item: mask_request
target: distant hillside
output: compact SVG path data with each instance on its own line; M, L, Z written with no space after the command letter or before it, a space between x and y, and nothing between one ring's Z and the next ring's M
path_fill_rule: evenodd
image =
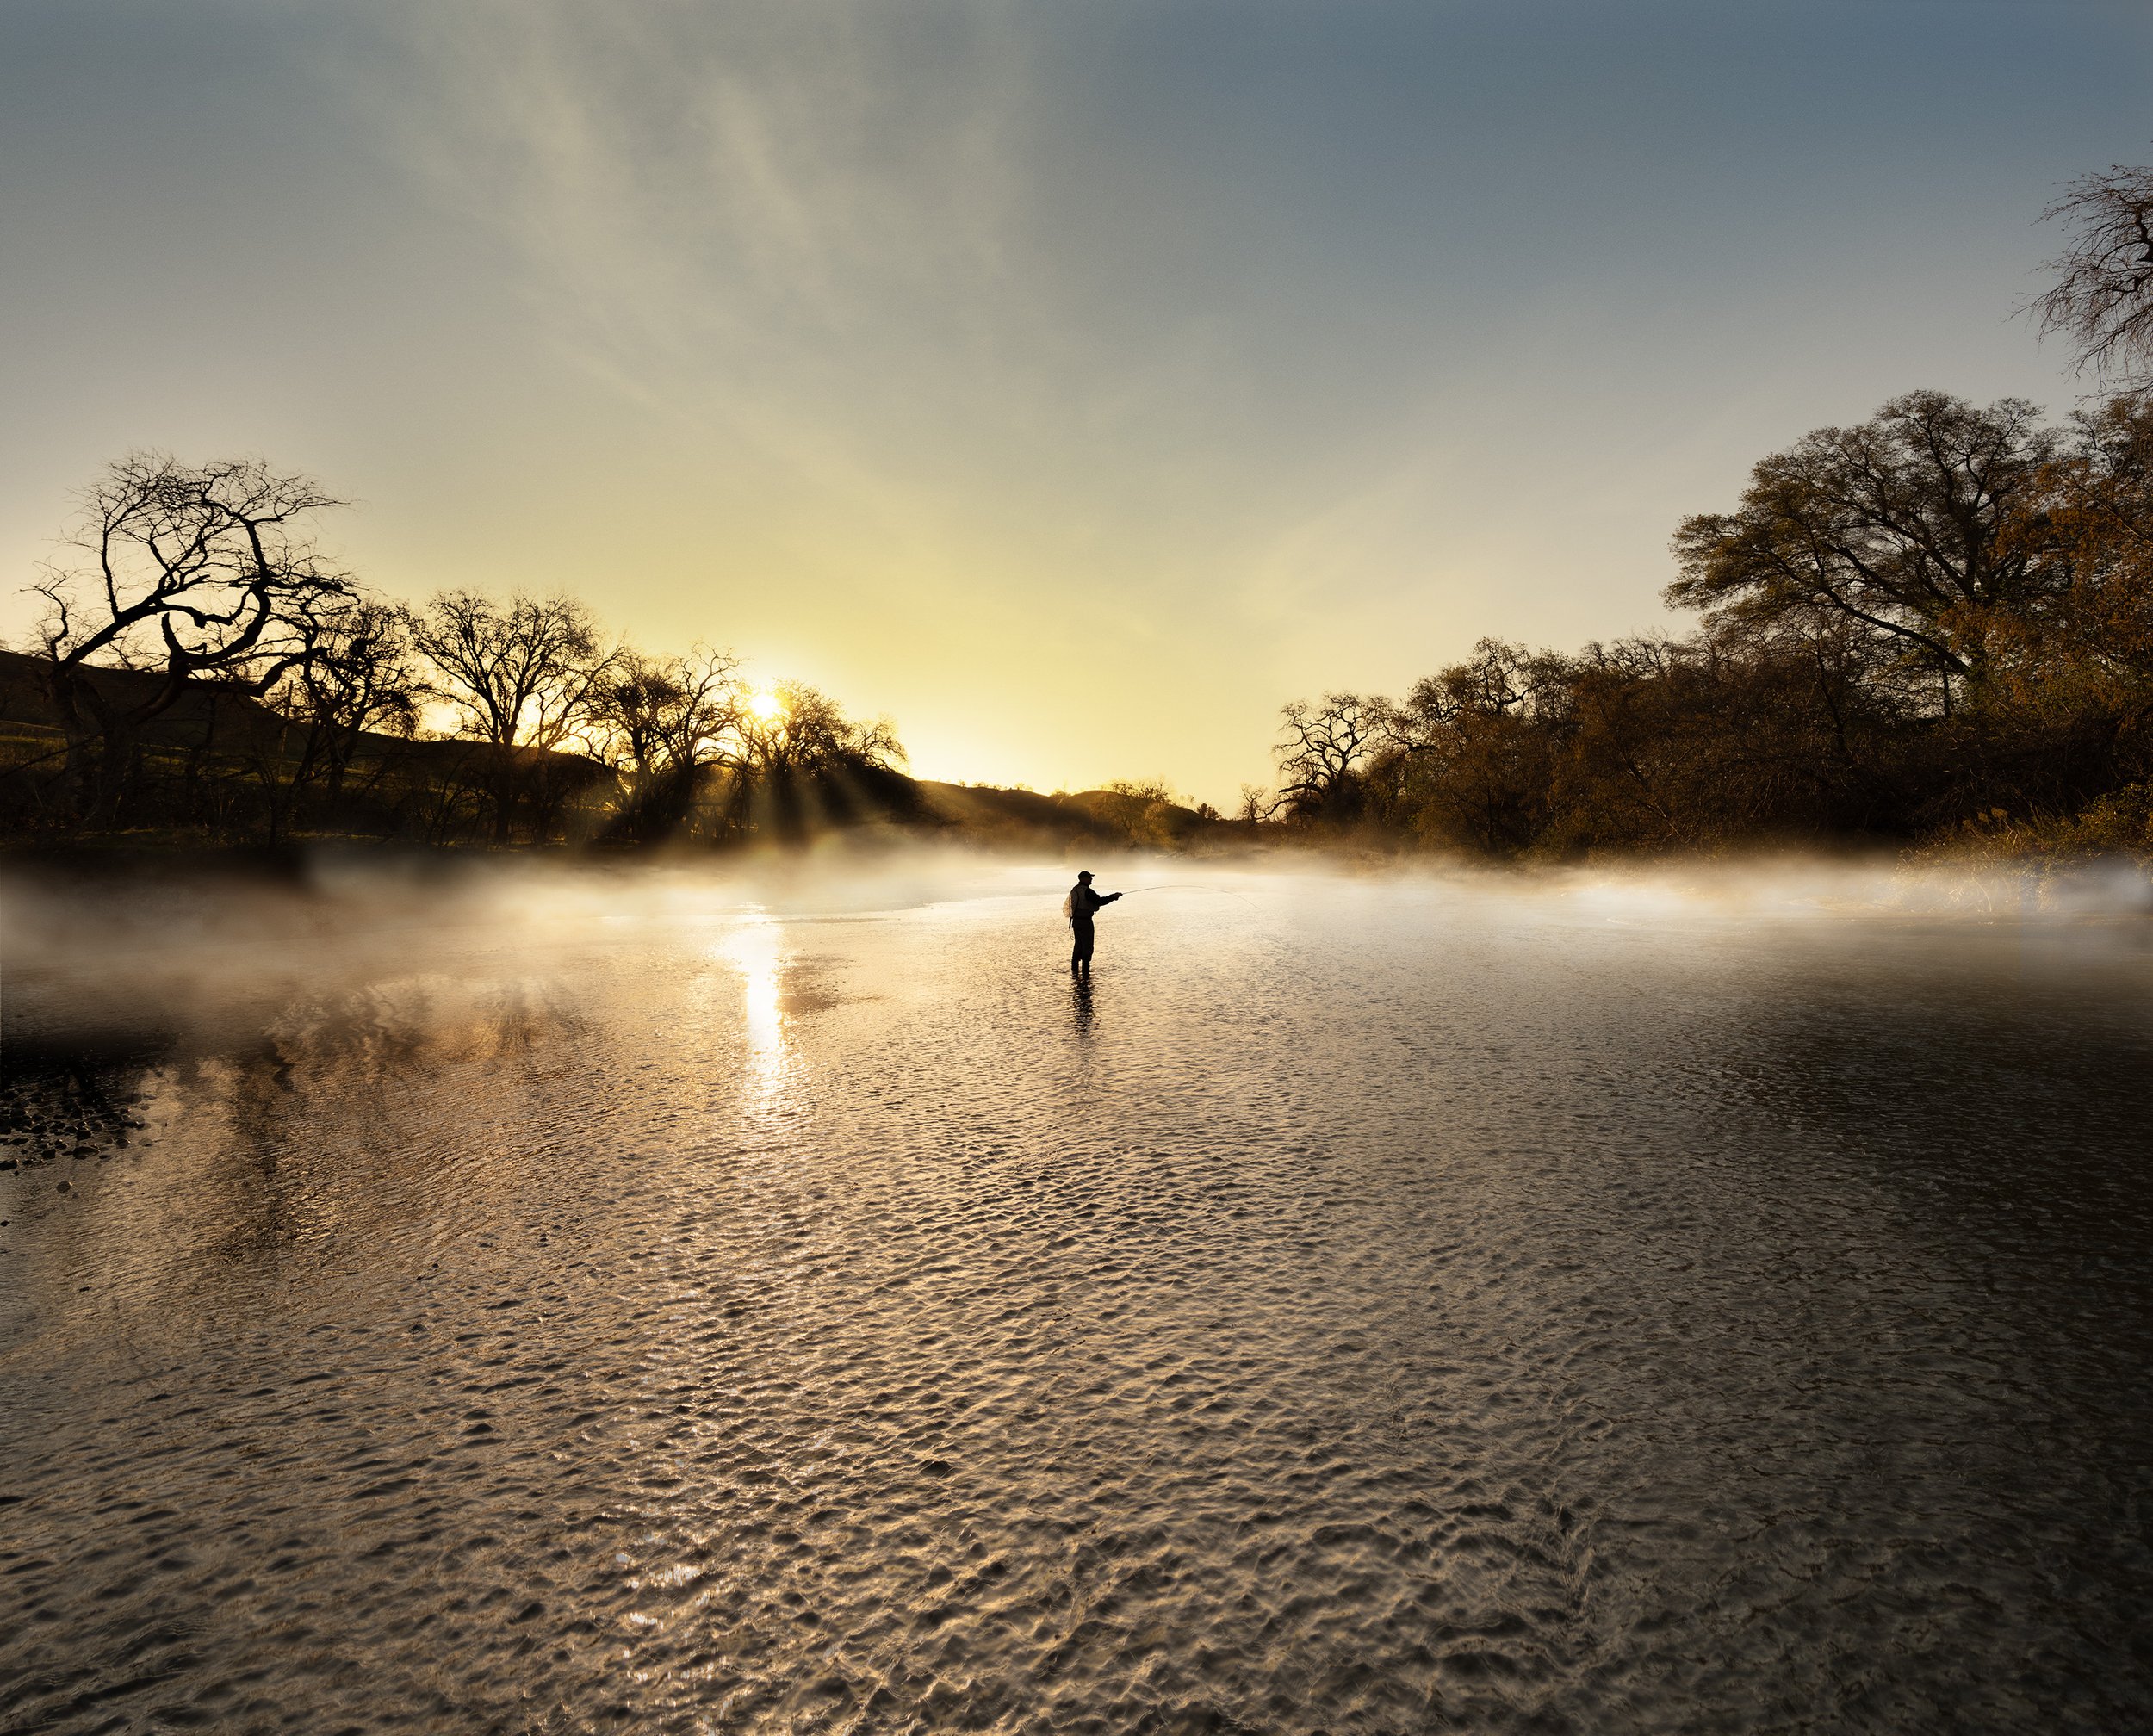
M187 685L170 708L141 728L127 774L125 823L102 831L135 845L275 842L311 834L437 845L473 841L478 834L473 815L483 754L478 744L462 740L412 739L369 731L357 737L332 815L309 813L294 799L293 769L305 755L306 729L249 695L210 681ZM46 690L41 659L0 649L0 840L54 842L78 835L53 821L53 792L65 754L59 719ZM517 759L539 799L559 811L614 782L610 769L584 756L528 750ZM148 698L161 680L155 673L91 666L84 677L121 708Z
M925 807L942 826L971 841L1043 846L1079 842L1176 849L1202 848L1245 841L1250 829L1245 823L1223 821L1163 799L1105 789L1046 796L1026 790L924 782L919 785Z
M210 682L189 684L173 705L140 731L145 746L172 753L235 754L276 751L296 727L255 698ZM0 648L0 742L56 749L59 744L59 719L45 688L42 659ZM387 760L443 764L466 757L475 744L460 740L414 739L363 731L354 764L378 764ZM122 704L148 697L163 679L154 673L90 666L83 672L90 683ZM605 769L585 756L530 751L526 757L599 773ZM11 763L19 754L12 750L6 754Z

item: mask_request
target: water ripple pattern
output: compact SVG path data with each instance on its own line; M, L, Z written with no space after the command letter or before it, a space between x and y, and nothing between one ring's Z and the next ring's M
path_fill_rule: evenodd
M2153 1722L2151 1398L2153 952L2143 923L1913 913L1759 914L1403 882L1183 871L1104 916L1095 982L1068 978L1057 871L1006 869L948 895L776 904L683 882L452 899L424 921L351 894L139 918L107 955L13 912L0 1242L0 1729L14 1732L1318 1732L2121 1731ZM249 921L278 936L237 954L217 937Z

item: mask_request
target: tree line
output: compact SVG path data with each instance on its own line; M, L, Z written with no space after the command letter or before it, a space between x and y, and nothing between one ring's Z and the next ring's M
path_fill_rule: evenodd
M889 722L853 720L828 696L797 682L754 692L731 653L698 647L680 655L652 656L607 635L574 597L491 598L467 590L445 590L415 609L374 593L320 552L319 518L340 503L310 480L251 459L193 466L158 453L120 460L86 493L66 558L35 585L45 611L28 653L9 658L0 805L18 832L65 838L147 831L280 841L303 832L404 837L434 843L740 837L903 808L903 748Z
M1979 406L1939 391L1907 393L1855 426L1823 428L1758 462L1732 510L1690 516L1676 530L1668 604L1701 612L1694 632L1647 635L1564 654L1488 639L1399 698L1342 692L1284 708L1276 790L1244 790L1244 813L1317 832L1362 831L1498 857L1718 846L1734 842L1954 837L2023 846L2153 851L2153 169L2118 168L2077 182L2049 214L2074 226L2052 288L2028 307L2043 332L2065 334L2106 394L2059 425L2018 399Z
M2118 167L2074 183L2048 214L2071 229L2051 288L2026 308L2044 333L2063 335L2104 395L2059 425L2017 399L1980 406L1938 391L1904 394L1857 425L1821 429L1757 463L1733 509L1691 516L1675 531L1669 604L1700 612L1699 626L1558 653L1489 639L1397 698L1342 691L1284 708L1275 789L1245 788L1239 825L1132 784L1081 797L1033 798L1033 828L1079 819L1132 840L1179 842L1188 827L1383 837L1498 857L1715 846L1772 840L1981 838L2013 846L2153 850L2153 169ZM653 656L607 636L579 600L444 591L414 609L372 592L320 551L317 524L338 502L310 480L252 460L198 465L145 453L118 462L85 494L68 557L36 584L45 614L26 653L0 653L0 822L19 835L176 834L275 842L306 833L492 844L799 835L816 825L921 815L896 733L797 683L754 692L729 651Z

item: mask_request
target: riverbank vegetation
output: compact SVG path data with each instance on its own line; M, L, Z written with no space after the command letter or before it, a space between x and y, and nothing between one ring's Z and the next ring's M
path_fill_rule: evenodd
M2054 426L2014 400L1981 408L1938 392L1896 398L1864 424L1821 430L1759 462L1733 510L1688 518L1677 530L1670 604L1703 611L1699 628L1555 653L1490 640L1395 699L1344 692L1286 708L1277 793L1250 792L1250 809L1312 832L1363 833L1497 858L1700 848L1777 841L2009 840L2014 847L2147 850L2153 773L2153 402L2127 394Z
M729 845L881 828L1039 846L1080 842L1188 846L1199 834L1237 831L1211 810L1184 806L1160 783L1125 783L1074 795L978 789L912 779L893 724L853 718L832 698L797 681L753 686L731 653L702 647L661 656L610 636L579 599L444 592L415 608L379 596L320 554L316 527L339 503L310 480L250 460L193 466L161 454L134 454L116 463L85 493L66 560L39 582L45 615L29 649L0 653L0 822L18 844L68 846L269 846L337 839L438 846Z
M915 781L892 724L853 719L830 697L798 682L754 687L731 654L703 648L656 656L610 636L580 600L443 592L416 609L377 596L320 554L314 527L338 503L311 481L251 461L190 466L160 454L127 457L87 492L68 563L40 580L46 613L32 649L0 652L0 823L18 845L117 847L278 846L321 839L440 846L728 845L883 827L1040 845L1077 840L1172 845L1221 822L1176 803L1163 785L1127 784L1070 797Z
M1985 851L2153 855L2153 170L2119 168L2076 182L2048 214L2069 226L2051 288L2027 308L2043 332L2063 336L2108 395L2057 425L2016 399L1981 407L1937 390L1904 394L1857 425L1821 429L1757 463L1733 508L1691 516L1676 529L1669 604L1701 613L1699 626L1559 653L1490 639L1396 698L1341 691L1284 709L1277 790L1244 791L1244 809L1314 834L1355 835L1507 859L1797 843L1907 843Z
M795 681L754 687L730 653L706 648L655 655L610 636L579 599L443 592L415 608L378 596L320 553L317 526L339 503L312 480L252 460L193 466L161 454L134 454L116 463L85 493L66 559L38 582L44 615L29 649L0 653L0 824L17 843L59 846L276 846L329 839L441 846L729 845L878 828L1041 845L1070 842L1186 844L1196 831L1236 829L1210 811L1182 807L1162 784L1125 784L1070 797L915 781L892 723L855 719L829 696Z
M49 840L125 838L271 844L321 834L447 845L738 837L907 807L903 750L889 724L853 721L828 696L797 684L751 691L729 654L700 649L659 658L608 637L574 598L493 599L455 590L413 609L379 597L320 557L313 527L335 502L309 481L250 461L191 467L161 455L133 455L90 489L74 548L82 559L40 584L47 608L34 650L0 657L6 818L19 836Z

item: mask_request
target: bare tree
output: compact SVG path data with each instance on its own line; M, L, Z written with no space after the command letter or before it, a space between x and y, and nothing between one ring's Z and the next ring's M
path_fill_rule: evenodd
M847 717L836 701L802 683L780 683L772 696L742 706L735 728L736 752L723 823L735 833L745 833L753 824L774 823L780 833L798 829L816 803L834 797L844 803L849 790L892 771L908 757L889 718L860 722Z
M1375 723L1387 749L1410 755L1436 752L1446 741L1445 734L1474 719L1498 717L1533 704L1548 684L1546 653L1536 655L1520 644L1484 638L1476 642L1469 660L1418 681L1400 705L1376 702Z
M111 820L142 728L171 709L190 683L213 680L227 691L259 698L317 654L321 619L346 604L354 592L350 579L321 559L310 538L313 516L340 503L308 479L249 458L189 467L167 455L143 451L121 460L84 493L70 563L53 567L34 588L47 605L38 631L48 690L65 741L67 806L78 819ZM149 681L100 677L99 665L152 676Z
M689 772L725 757L727 739L735 732L742 714L736 673L740 662L731 653L698 647L685 658L653 659L624 649L593 689L592 719L604 736L607 759L640 781Z
M686 824L705 767L739 760L738 729L744 715L737 676L738 660L732 654L698 647L685 658L653 659L625 649L596 685L592 698L592 717L606 757L625 787L613 828L619 835L644 840L677 830Z
M2061 334L2073 343L2073 367L2091 370L2100 383L2132 391L2153 384L2153 168L2116 165L2069 183L2064 195L2044 211L2042 220L2065 223L2073 232L2065 250L2044 264L2057 277L2053 286L2026 307L2041 335Z
M667 737L667 718L682 701L682 686L663 660L650 659L632 649L624 649L610 674L595 688L592 701L593 719L603 741L605 756L618 771L641 783L655 778L663 764Z
M886 769L904 762L907 755L889 718L864 722L847 718L837 703L818 691L799 683L785 683L776 690L776 704L766 712L746 709L737 725L744 758L750 770L767 773L815 773L835 769L866 767Z
M1510 854L1527 846L1544 818L1551 747L1565 731L1570 677L1566 660L1512 642L1483 638L1466 660L1417 682L1401 704L1376 705L1380 747L1362 781L1375 817L1397 819L1409 813L1430 840L1466 841L1490 853Z
M409 737L416 732L423 685L418 669L411 612L402 605L362 598L328 615L322 623L317 653L297 669L283 697L286 709L308 727L307 757L326 771L328 807L338 808L351 761L363 737L369 732Z
M1168 807L1182 805L1179 793L1162 775L1139 778L1120 778L1108 780L1101 787L1109 792L1132 799L1150 807Z
M413 640L435 672L428 691L455 709L464 733L485 746L497 844L511 840L524 761L565 748L591 723L593 702L603 681L617 666L619 652L602 649L596 625L585 604L567 596L536 600L518 594L504 606L470 591L437 592L414 622Z
M1388 708L1382 699L1335 692L1316 705L1296 700L1281 709L1281 740L1275 751L1280 771L1280 801L1297 816L1343 815L1356 807L1357 781L1377 743Z

